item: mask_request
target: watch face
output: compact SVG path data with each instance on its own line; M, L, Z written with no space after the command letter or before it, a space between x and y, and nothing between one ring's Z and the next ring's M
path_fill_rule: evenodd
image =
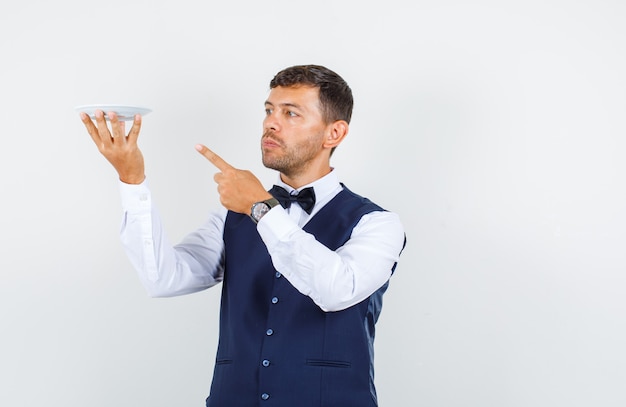
M251 213L252 218L258 222L262 217L264 215L270 210L269 205L263 202L258 202L253 205Z

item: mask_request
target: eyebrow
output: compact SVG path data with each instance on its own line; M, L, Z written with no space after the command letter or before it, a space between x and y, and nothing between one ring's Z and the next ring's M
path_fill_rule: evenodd
M301 110L305 110L299 105L294 103L290 103L286 102L288 103L280 103L279 106L284 107L292 107ZM269 101L265 101L265 105L275 106L274 105L274 104Z

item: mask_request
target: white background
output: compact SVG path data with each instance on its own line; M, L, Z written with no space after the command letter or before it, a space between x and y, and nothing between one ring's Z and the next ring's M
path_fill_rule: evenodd
M283 67L306 63L323 64L340 73L353 88L356 103L350 136L332 158L345 183L353 190L400 214L409 242L387 294L376 341L377 381L381 406L475 407L498 406L626 406L626 215L625 209L626 3L617 0L541 1L345 1L247 0L226 2L113 0L105 2L4 0L0 6L0 192L0 406L202 406L209 389L215 351L220 288L175 299L149 299L121 250L118 233L121 217L116 174L95 148L72 107L92 103L138 104L150 107L140 139L154 196L173 242L200 224L209 210L219 204L212 177L215 169L192 148L196 142L205 143L234 165L254 171L269 186L276 175L261 166L258 142L269 80Z

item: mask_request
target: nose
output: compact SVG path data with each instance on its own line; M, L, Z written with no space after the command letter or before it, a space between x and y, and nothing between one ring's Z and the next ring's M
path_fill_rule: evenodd
M271 112L271 113L266 114L265 118L263 122L263 126L264 130L270 130L274 132L276 132L280 130L280 124L278 120L277 116L275 112Z

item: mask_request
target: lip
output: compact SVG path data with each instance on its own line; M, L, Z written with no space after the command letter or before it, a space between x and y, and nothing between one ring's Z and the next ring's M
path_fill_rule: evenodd
M280 144L274 140L268 138L264 138L262 142L262 146L265 148L273 148L280 147Z

